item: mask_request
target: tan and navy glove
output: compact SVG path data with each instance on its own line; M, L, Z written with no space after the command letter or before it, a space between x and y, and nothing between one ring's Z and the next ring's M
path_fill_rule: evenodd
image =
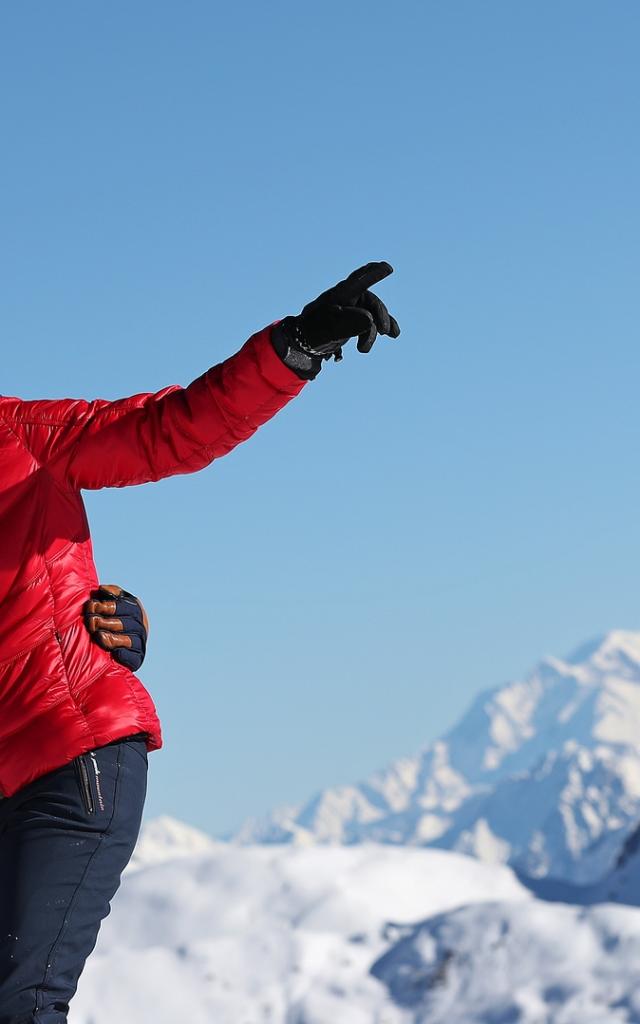
M116 661L134 671L139 669L145 658L149 624L145 610L139 599L117 585L100 585L99 589L93 592L83 608L86 626L94 642L110 653Z

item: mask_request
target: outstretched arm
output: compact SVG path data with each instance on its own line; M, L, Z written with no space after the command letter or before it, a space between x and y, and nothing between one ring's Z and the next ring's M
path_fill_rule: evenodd
M142 394L112 402L99 400L92 402L66 400L25 402L4 400L2 407L33 456L67 487L77 490L136 484L201 469L249 437L303 389L304 383L279 357L272 346L270 326L252 336L237 353L209 370L186 388L174 386L157 393Z
M308 380L316 378L327 358L341 359L344 343L357 335L359 352L370 352L378 333L397 339L401 329L382 302L369 288L393 272L388 262L368 263L306 305L298 316L292 316L253 335L235 355L213 367L186 388L172 387L154 394L142 394L114 402L51 401L31 402L2 399L2 413L36 460L67 487L76 490L136 484L201 469L242 442L300 392Z

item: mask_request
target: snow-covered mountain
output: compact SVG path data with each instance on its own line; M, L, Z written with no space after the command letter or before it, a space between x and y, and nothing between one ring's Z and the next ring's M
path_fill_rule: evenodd
M125 871L129 872L138 870L139 868L197 854L215 851L220 844L204 833L167 815L163 815L149 821L143 825L134 853Z
M629 834L618 852L613 868L597 881L585 886L556 879L532 879L523 875L523 881L534 895L546 901L586 906L603 903L621 903L629 906L640 907L640 825Z
M351 844L367 841L407 845L432 845L471 854L486 861L507 862L531 877L555 877L586 885L612 870L622 845L640 817L640 632L615 631L581 649L568 659L547 658L526 678L480 695L453 730L415 756L399 761L360 784L326 789L303 806L278 809L264 819L247 821L235 838L241 842Z
M139 866L125 877L71 1005L70 1024L174 1024L175 1020L199 1024L516 1024L636 1024L640 1019L640 990L636 977L640 954L640 909L621 907L572 907L536 901L509 869L445 851L364 843L353 847L237 846L217 844L214 850Z

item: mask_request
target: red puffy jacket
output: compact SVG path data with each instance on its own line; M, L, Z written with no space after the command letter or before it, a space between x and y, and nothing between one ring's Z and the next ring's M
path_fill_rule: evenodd
M138 731L148 732L148 750L161 747L161 731L154 704L140 681L91 640L82 619L82 605L98 582L81 490L137 484L200 469L241 443L303 389L304 383L280 359L271 345L269 327L251 337L238 352L183 389L175 385L156 394L143 394L117 401L28 401L0 396L0 795L11 796L30 781L73 760L76 755Z

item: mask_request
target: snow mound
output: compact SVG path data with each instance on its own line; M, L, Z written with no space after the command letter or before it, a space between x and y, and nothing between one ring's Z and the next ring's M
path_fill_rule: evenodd
M466 904L489 900L532 901L529 893L504 866L490 866L450 852L362 844L354 848L238 847L221 845L215 851L142 867L126 876L101 931L96 951L88 961L72 1006L70 1024L153 1024L171 1024L180 1019L196 1024L327 1024L401 1023L403 1011L394 1007L383 985L370 974L371 965L421 919ZM377 1017L381 1007L392 1016Z
M587 909L536 903L475 905L430 919L401 940L372 967L372 974L384 983L395 1005L403 1008L412 1024L566 1024L629 1024L640 1020L640 989L635 978L640 950L640 911L606 906Z

